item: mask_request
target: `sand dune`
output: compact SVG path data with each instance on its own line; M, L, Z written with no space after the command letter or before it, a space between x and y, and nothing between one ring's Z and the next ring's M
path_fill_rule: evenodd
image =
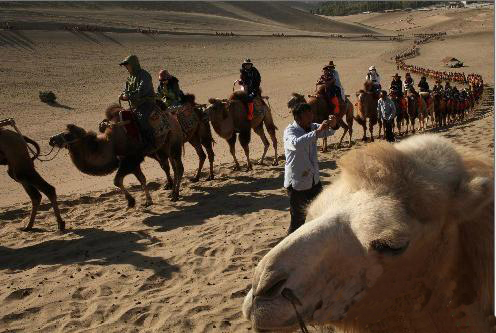
M142 207L145 198L135 179L126 180L137 200L137 209L126 210L124 197L112 186L112 177L90 177L77 171L64 150L52 162L36 163L37 170L58 189L61 210L70 231L63 235L56 234L56 223L45 197L32 234L18 231L29 215L30 205L22 188L8 177L4 167L0 168L0 299L0 332L250 332L250 325L241 316L241 302L251 283L252 270L262 256L283 237L289 223L288 200L282 185L283 161L276 167L256 165L251 172L232 172L227 144L215 134L215 179L194 184L184 179L180 201L172 203L163 187L164 177L156 162L146 160L144 168L155 204L149 208ZM258 11L244 3L216 3L163 4L163 12L142 3L138 18L129 15L134 9L118 4L81 3L71 4L0 4L1 17L31 26L32 30L0 31L0 100L0 119L14 117L23 133L38 141L44 152L48 152L48 139L71 122L95 131L106 106L116 101L127 75L117 63L129 53L136 53L155 79L159 68L165 67L178 76L184 91L195 93L199 102L205 103L209 97L228 97L243 58L251 57L261 72L263 93L269 95L280 141L285 127L291 120L286 104L292 92L311 93L323 65L333 58L347 93L355 101L354 92L360 88L369 65L375 64L387 85L396 69L389 57L397 51L409 47L412 40L401 42L373 39L281 38L246 36L233 38L198 35L145 35L136 33L59 31L58 27L67 23L101 24L113 29L149 26L182 32L208 34L222 29L260 34L288 31L298 34L337 32L327 18L314 18L284 4L263 4ZM450 28L447 38L421 46L420 56L408 62L443 70L441 59L449 54L462 59L468 67L453 70L480 73L488 83L483 100L466 121L437 133L494 157L494 28L487 10L399 14L374 14L366 19L361 15L335 19L348 24L336 28L369 24L371 30L395 34L396 21L411 16L417 32ZM330 184L338 173L336 160L351 148L334 149L319 156L323 183ZM59 107L52 107L38 101L38 90L54 90L58 97ZM186 144L185 168L189 178L197 164L196 153ZM263 150L260 140L254 134L250 146L252 159L258 158ZM353 148L362 146L362 129L355 123ZM341 130L330 140L333 145L340 138ZM479 25L469 31L471 20ZM237 148L239 159L243 161L241 149ZM460 21L464 31L458 32Z

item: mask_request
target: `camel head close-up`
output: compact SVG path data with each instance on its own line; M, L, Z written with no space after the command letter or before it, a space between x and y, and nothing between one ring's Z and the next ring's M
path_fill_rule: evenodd
M472 313L470 319L476 332L484 332L487 324L483 319L490 315L493 302L492 282L493 244L493 215L492 164L478 157L460 150L445 139L432 135L424 135L410 138L394 145L380 143L347 153L340 161L341 174L338 179L325 189L308 208L307 222L268 252L255 269L252 287L244 301L243 313L257 331L292 330L301 322L319 325L330 324L344 332L375 332L374 327L380 328L378 332L398 332L402 329L424 325L422 332L437 332L436 325L451 331L449 311Z

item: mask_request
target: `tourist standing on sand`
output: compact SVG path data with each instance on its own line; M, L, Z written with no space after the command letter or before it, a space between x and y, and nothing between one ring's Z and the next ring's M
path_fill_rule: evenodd
M320 181L317 154L317 138L322 138L330 136L335 132L337 122L334 116L320 124L313 123L313 113L309 104L303 103L296 107L293 111L294 122L288 125L284 132L284 144L286 161L285 168L284 187L287 189L290 201L290 208L291 220L288 232L290 234L304 224L306 216L305 210L307 205L321 192L322 188Z
M396 114L396 110L394 102L389 98L386 91L382 89L381 94L381 98L378 100L377 109L379 116L382 120L384 125L385 131L386 140L389 142L394 142L395 140L393 131L394 121Z

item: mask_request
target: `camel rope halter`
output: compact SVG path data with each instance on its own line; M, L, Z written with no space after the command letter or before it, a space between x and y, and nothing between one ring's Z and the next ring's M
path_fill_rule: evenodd
M42 162L50 161L54 159L58 154L60 152L61 148L57 151L53 157L49 159L41 159L40 156L45 157L50 156L54 149L54 147L52 147L50 151L46 154L41 154L37 155L35 151L31 148L24 138L24 136L21 132L16 125L15 121L13 118L10 118L0 121L0 127L7 126L9 125L13 127L16 132L21 136L22 140L28 149L34 157L36 159Z
M297 310L295 303L300 306L302 305L298 298L294 294L291 289L285 288L281 291L281 295L291 303L294 310L302 333L309 333L309 331L307 328L303 319Z

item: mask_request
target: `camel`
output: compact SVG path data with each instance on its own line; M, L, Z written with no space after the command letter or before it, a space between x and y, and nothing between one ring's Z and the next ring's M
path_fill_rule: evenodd
M358 100L356 104L357 108L357 115L353 118L363 127L363 136L362 141L367 141L366 126L366 122L369 118L369 129L371 142L375 141L374 140L373 135L373 129L374 125L378 123L378 117L377 106L378 96L372 92L372 82L367 80L364 84L364 88L356 93Z
M419 115L418 98L415 94L407 93L406 100L406 109L407 113L406 122L406 133L407 135L410 130L414 134L415 132L415 120ZM410 128L411 125L411 130Z
M8 174L12 179L21 184L29 196L32 202L32 208L30 217L26 227L20 230L29 231L33 229L35 219L42 197L40 192L44 193L50 201L58 224L58 228L60 232L65 231L65 223L60 214L58 206L56 192L55 188L44 180L36 170L33 161L40 155L40 147L35 141L16 132L4 128L0 128L0 165L8 165ZM35 148L36 152L33 158L29 156L27 144L31 144Z
M253 120L248 120L247 116L248 112L248 97L246 93L242 91L236 91L227 99L222 100L213 98L208 99L210 104L205 110L216 133L228 142L230 148L230 152L233 157L235 165L233 170L240 170L240 166L235 153L235 145L237 138L237 134L239 134L239 139L247 160L247 171L253 169L249 156L249 143L251 139L251 128L261 139L264 146L263 154L258 163L264 166L264 160L270 144L265 135L263 127L264 124L270 136L274 150L274 160L272 165L278 165L277 140L275 133L277 128L274 124L270 108L266 106L261 107L261 105L256 106L256 110L264 109L260 112L255 111Z
M434 114L436 125L437 127L441 127L446 126L447 110L446 111L447 104L446 106L446 101L442 95L438 92L434 92L432 93L433 103L432 103L434 110Z
M333 325L339 333L389 333L408 332L437 333L465 331L478 333L491 332L496 329L496 319L493 312L494 300L494 209L493 169L492 161L476 153L454 145L440 136L425 134L411 137L393 145L382 142L349 152L338 162L342 172L336 182L326 188L310 205L306 223L279 243L262 258L255 270L251 289L243 301L243 313L256 331L292 330L299 325L303 330L306 325Z
M303 95L293 93L292 98L288 101L287 105L289 109L293 109L302 103L307 103L309 104L314 115L314 122L321 123L325 120L329 119L331 113L329 110L328 104L325 100L322 94L316 95L308 95L308 103ZM349 100L347 95L346 97L346 106L341 109L337 118L339 127L343 128L344 130L337 147L341 147L342 142L346 134L349 133L349 142L348 146L352 147L353 117L354 110L352 104ZM323 138L323 143L322 152L327 152L327 138ZM345 115L345 121L342 119L343 115Z
M185 94L183 100L183 105L169 109L179 122L183 132L183 138L184 142L189 142L196 152L199 159L199 163L197 171L194 177L190 179L193 182L198 182L200 178L202 169L208 154L209 164L209 175L205 180L213 180L214 176L213 165L214 161L213 140L208 119L205 119L203 113L195 101L195 96L192 94ZM114 107L111 112L107 112L106 119L101 124L99 129L102 134L112 121L114 123L119 123L119 114L123 109L119 107ZM171 178L168 172L169 168L165 168L167 175L169 181ZM202 146L206 148L207 154L204 153ZM167 159L164 163L168 163ZM172 182L167 183L172 185Z
M73 124L69 124L65 131L50 138L49 145L68 149L72 163L82 172L89 175L100 176L107 175L117 170L114 180L114 185L120 188L126 199L128 208L135 207L135 199L128 191L123 184L124 177L129 174L134 174L140 183L146 197L145 207L152 205L152 199L146 185L146 179L140 166L146 156L153 158L159 162L167 177L166 188L172 189L170 196L172 201L177 201L179 197L179 191L184 169L181 159L183 140L182 130L177 119L168 112L161 111L150 117L150 121L154 123L156 144L154 149L145 154L140 139L127 134L125 127L117 123L111 122L112 126L108 126L102 134L87 131ZM119 105L113 104L107 108L106 115L112 114L116 109L120 109ZM169 168L169 158L174 172L174 179L171 178Z

